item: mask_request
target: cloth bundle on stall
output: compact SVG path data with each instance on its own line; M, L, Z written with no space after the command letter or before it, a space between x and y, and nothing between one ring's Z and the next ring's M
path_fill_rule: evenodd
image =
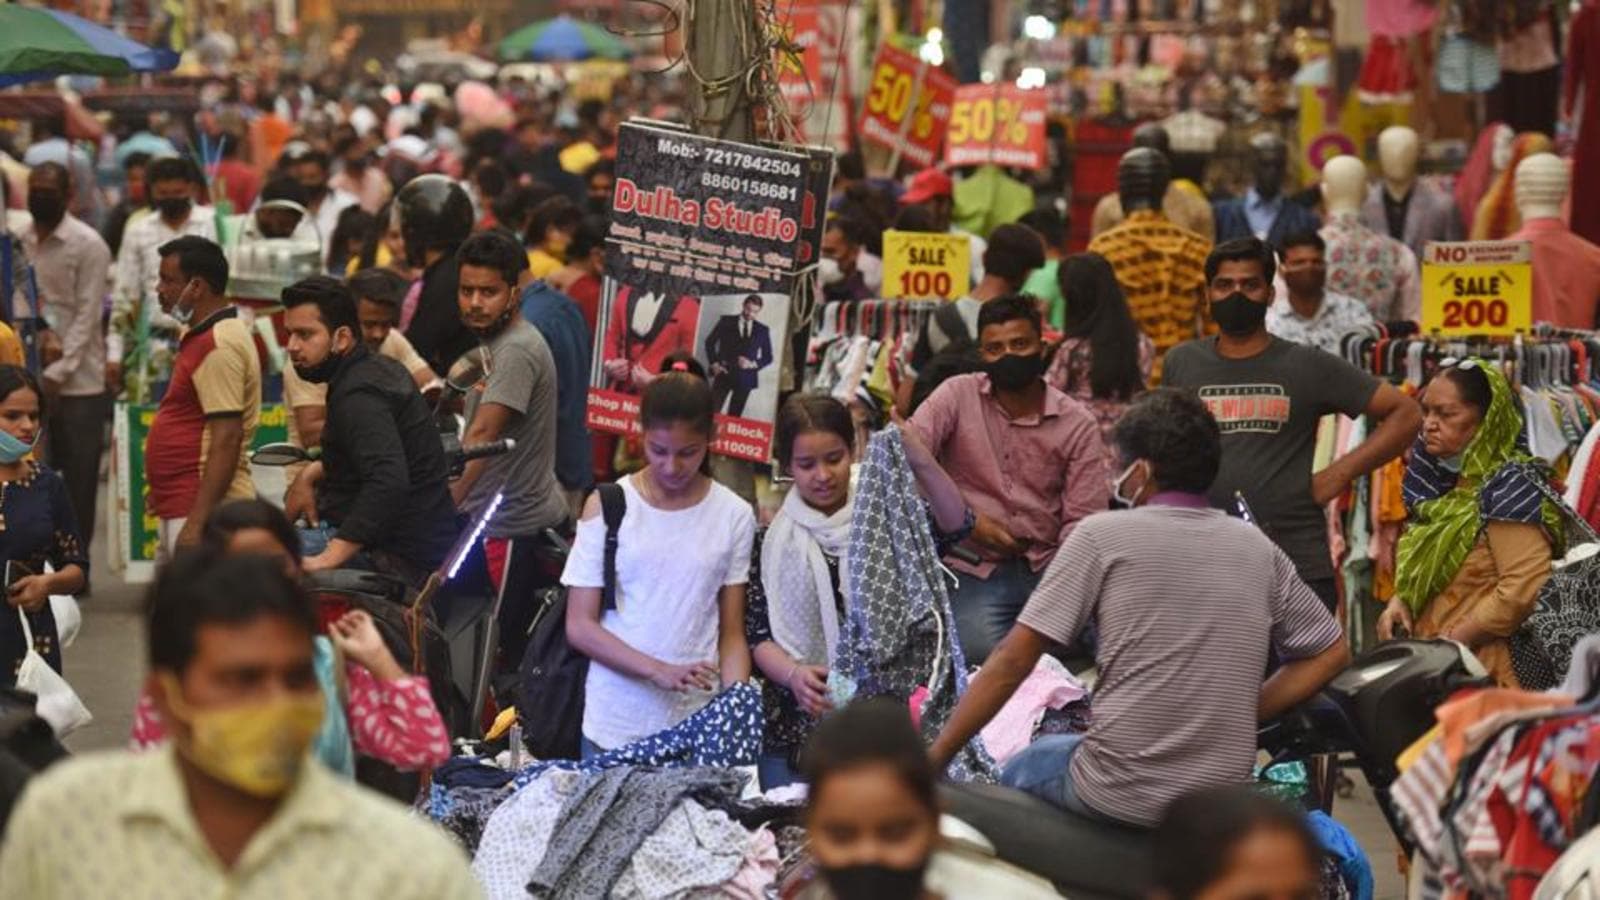
M1600 702L1594 701L1596 672L1586 659L1577 678L1562 687L1571 694L1494 689L1462 692L1435 710L1440 725L1401 756L1402 773L1390 792L1417 847L1422 899L1488 896L1522 900L1533 897L1540 880L1576 840L1593 829L1600 816L1600 780L1594 760L1600 759Z
M887 695L907 700L922 686L929 690L919 718L922 734L931 741L948 721L968 683L965 660L957 640L948 587L926 511L897 428L888 428L872 437L859 472L846 575L850 595L862 601L850 609L842 625L837 667L830 675L830 687L847 686L845 692L864 696ZM995 761L976 739L958 754L947 774L957 781L997 781Z

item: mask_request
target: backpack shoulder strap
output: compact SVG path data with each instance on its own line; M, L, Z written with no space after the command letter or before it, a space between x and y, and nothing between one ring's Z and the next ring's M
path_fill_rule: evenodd
M934 318L940 329L945 335L949 343L955 344L973 339L969 333L966 322L954 302L947 302L940 305L934 313Z
M606 537L604 549L604 585L602 597L602 610L616 609L615 597L617 577L616 558L619 531L626 511L625 495L621 486L613 482L597 486L601 502L603 519L606 527Z

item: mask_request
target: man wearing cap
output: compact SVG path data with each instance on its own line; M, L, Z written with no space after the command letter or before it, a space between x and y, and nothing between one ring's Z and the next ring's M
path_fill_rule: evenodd
M953 183L949 175L935 167L920 171L912 177L900 200L902 206L923 206L933 215L936 231L965 236L969 240L971 282L975 286L982 280L984 273L982 260L988 244L984 239L954 227L952 223L954 210Z

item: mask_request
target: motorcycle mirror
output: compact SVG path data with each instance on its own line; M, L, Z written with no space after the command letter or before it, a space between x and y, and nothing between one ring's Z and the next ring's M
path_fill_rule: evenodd
M313 455L301 448L289 443L270 443L264 445L253 452L250 457L252 464L267 466L286 466L297 463L311 460Z
M481 346L465 352L452 364L445 377L446 384L457 393L466 393L482 380L486 372L486 356L484 350Z

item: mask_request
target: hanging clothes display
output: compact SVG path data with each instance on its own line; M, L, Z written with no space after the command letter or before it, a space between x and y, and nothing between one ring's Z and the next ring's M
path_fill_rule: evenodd
M863 301L830 301L821 306L813 320L805 374L801 387L803 391L829 394L847 405L860 400L875 412L887 411L903 382L915 376L910 363L912 351L927 322L944 301L867 300Z

